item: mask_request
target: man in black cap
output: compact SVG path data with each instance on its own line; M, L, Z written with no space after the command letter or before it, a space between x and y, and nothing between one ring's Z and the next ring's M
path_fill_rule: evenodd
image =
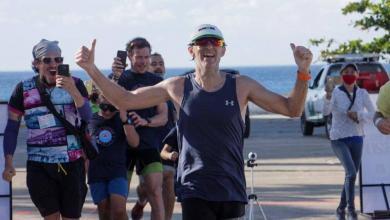
M178 112L178 131L179 141L181 145L177 171L177 185L176 192L179 200L182 204L183 219L227 219L240 217L244 215L247 199L244 170L243 147L243 138L244 128L243 119L246 107L249 101L268 111L296 118L302 114L310 77L309 69L312 58L311 51L301 46L290 45L293 52L295 61L298 67L296 85L288 97L284 97L268 90L254 80L242 75L231 75L219 70L219 64L226 51L226 45L221 32L215 25L205 24L197 27L189 42L188 51L195 61L195 72L182 76L172 77L156 85L129 92L124 90L105 78L94 64L95 47L96 41L93 41L91 48L82 47L76 55L76 61L78 65L85 69L110 101L121 109L130 109L143 108L172 100Z
M4 135L4 145L5 167L2 175L4 180L11 181L15 173L13 162L13 155L15 151L21 117L23 116L28 130L27 143L27 186L32 200L44 219L76 219L80 217L87 190L85 182L85 174L83 154L79 140L67 131L64 126L50 111L43 100L43 95L48 96L58 112L75 127L79 127L82 121L88 121L91 117L91 110L89 105L87 92L82 81L77 78L57 75L58 64L62 64L61 50L58 45L58 41L50 41L43 39L33 48L33 54L32 69L39 74L17 84L8 103L8 120Z

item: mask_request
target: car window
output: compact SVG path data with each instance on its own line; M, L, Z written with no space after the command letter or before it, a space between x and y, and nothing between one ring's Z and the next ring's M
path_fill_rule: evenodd
M379 73L377 72L386 72L382 66L382 65L374 63L358 63L357 65L359 69L360 72Z
M377 93L382 85L384 85L389 79L387 74L383 66L377 63L358 63L359 73L359 77L357 83L358 86L365 89L370 93Z
M329 67L329 69L328 74L326 75L331 76L338 76L341 74L339 73L341 66L341 64L336 64Z
M322 68L316 76L313 82L311 87L309 88L313 89L318 87L319 82L321 78L322 72L323 74L324 68L323 70Z

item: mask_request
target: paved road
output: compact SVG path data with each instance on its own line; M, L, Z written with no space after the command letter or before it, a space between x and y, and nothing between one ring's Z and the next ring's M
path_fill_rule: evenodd
M334 211L337 205L343 177L343 170L331 149L323 128L316 128L313 137L303 137L300 133L298 119L290 119L268 115L253 117L251 137L245 141L245 157L250 152L255 152L259 155L258 166L253 169L254 179L254 190L259 197L259 201L268 219L312 219L316 220L325 219L334 219ZM19 145L16 154L17 175L13 184L13 196L14 219L40 219L38 214L30 200L25 184L25 151L23 145ZM88 195L83 211L83 219L97 219L96 209ZM127 206L129 211L136 200L135 193L136 182L132 184ZM174 219L181 219L180 205L176 203ZM255 205L255 213L256 219L263 219L259 207ZM251 184L250 171L247 167L246 172L248 188ZM146 207L146 219L149 219L150 207ZM358 208L359 201L357 197L356 202Z

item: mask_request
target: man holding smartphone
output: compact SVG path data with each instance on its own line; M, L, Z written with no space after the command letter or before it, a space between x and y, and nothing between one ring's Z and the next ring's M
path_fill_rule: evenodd
M135 164L137 173L141 177L143 186L147 195L147 199L150 203L152 210L151 215L152 219L164 219L164 209L162 195L162 172L163 170L160 157L159 148L161 140L159 134L159 128L167 123L167 106L163 101L155 106L136 110L130 117L140 137L140 144L137 150L129 150L127 155L129 171L128 179L130 184L132 172ZM123 59L116 57L112 67L114 77L119 75L117 83L127 90L132 91L144 87L154 85L162 81L162 78L148 71L150 63L151 46L147 40L141 37L137 37L127 43L126 49L131 66L131 70L125 70L125 66L123 66ZM136 206L136 210L142 210L147 201L137 201ZM135 212L132 218L137 219L142 217L142 212Z
M58 66L64 61L57 41L50 41L43 39L33 47L33 54L32 69L39 74L17 84L8 103L8 120L4 136L4 145L5 167L2 178L10 182L15 174L13 163L13 155L15 151L21 118L23 115L28 130L27 145L27 185L31 199L44 219L76 219L80 217L87 190L85 182L85 171L83 154L79 140L65 128L46 106L41 95L43 90L61 115L74 126L80 126L81 120L88 121L91 117L91 110L89 104L87 91L80 79L73 77L59 75Z

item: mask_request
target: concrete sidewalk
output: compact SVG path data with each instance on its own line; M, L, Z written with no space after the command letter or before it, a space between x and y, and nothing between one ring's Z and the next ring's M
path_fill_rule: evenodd
M245 141L244 155L246 159L249 152L257 152L259 166L254 168L254 189L259 198L259 201L268 219L312 219L316 220L325 219L335 219L334 212L337 207L344 177L343 169L334 155L329 142L326 138L324 128L316 128L313 137L303 137L300 132L299 119L289 119L272 115L265 115L252 118L251 129L251 137ZM15 157L16 159L17 175L13 183L13 199L14 219L41 219L29 197L25 182L25 149L24 144L19 142ZM87 200L84 206L82 219L98 219L96 208L88 194ZM137 177L132 179L137 180L132 183L127 205L129 213L136 200L135 189L138 183ZM174 214L174 219L181 219L181 213L180 204L176 203ZM255 205L255 213L256 219L263 219L259 208ZM246 168L248 191L251 183L250 170ZM150 207L145 208L145 219L149 219ZM357 195L355 203L358 209L360 203ZM358 188L355 189L358 195ZM360 219L367 219L361 216Z

